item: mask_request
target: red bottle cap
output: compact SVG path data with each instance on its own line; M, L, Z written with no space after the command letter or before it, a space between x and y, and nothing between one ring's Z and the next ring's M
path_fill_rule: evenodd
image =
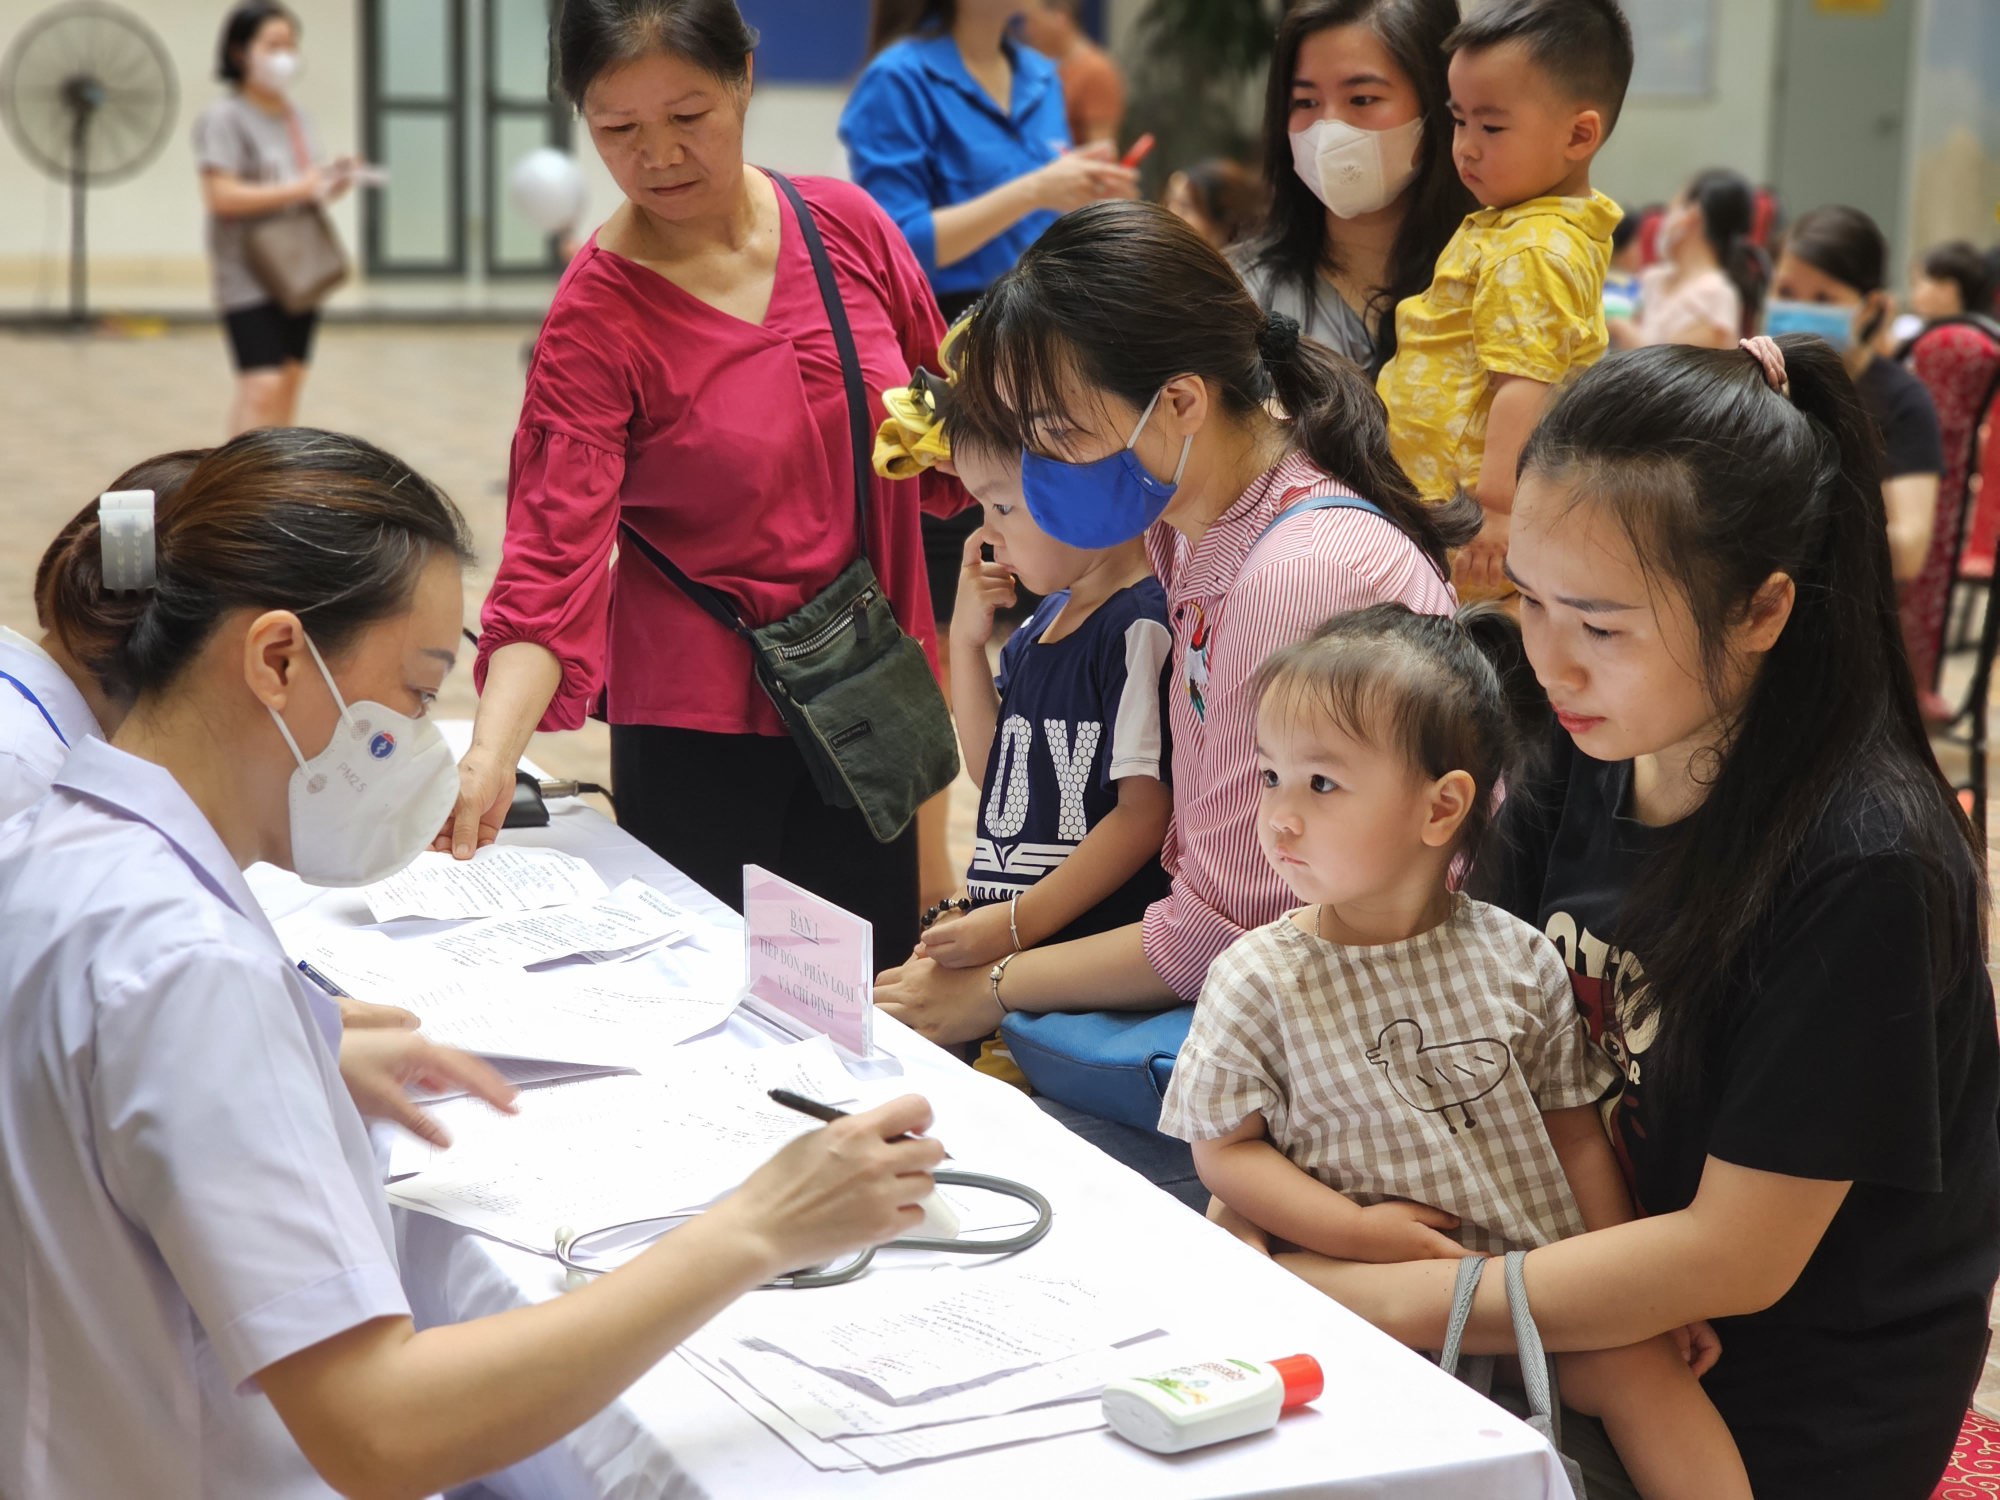
M1323 1371L1317 1360L1309 1354L1299 1354L1270 1361L1271 1366L1281 1377L1284 1387L1283 1408L1287 1409L1316 1399L1322 1394L1324 1387Z

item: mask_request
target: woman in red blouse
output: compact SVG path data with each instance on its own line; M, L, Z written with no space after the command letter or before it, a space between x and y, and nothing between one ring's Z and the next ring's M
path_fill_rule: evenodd
M692 577L730 596L753 627L785 618L826 587L856 553L850 426L839 356L796 215L767 173L744 165L741 142L755 36L730 0L567 0L556 26L561 81L626 199L568 266L538 340L512 452L503 557L484 611L477 670L483 693L448 842L460 858L492 839L508 807L516 764L534 730L576 729L589 714L609 721L620 824L723 899L739 905L744 862L769 867L874 922L881 952L906 952L918 929L915 833L877 845L858 812L827 807L754 675L749 651L634 549L616 550L621 519ZM895 227L861 190L835 180L797 179L831 260L872 403L934 353L944 328L920 267ZM919 528L919 506L947 515L966 503L953 479L931 474L914 481L871 480L867 551L904 629L935 650Z

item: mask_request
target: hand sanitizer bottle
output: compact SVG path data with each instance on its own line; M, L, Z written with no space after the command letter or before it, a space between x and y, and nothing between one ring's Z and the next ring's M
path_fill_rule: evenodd
M1275 1425L1282 1410L1317 1399L1323 1389L1323 1371L1312 1355L1299 1354L1265 1363L1232 1358L1181 1366L1151 1375L1107 1383L1102 1396L1103 1415L1111 1428L1127 1440L1156 1453L1171 1454L1264 1431Z

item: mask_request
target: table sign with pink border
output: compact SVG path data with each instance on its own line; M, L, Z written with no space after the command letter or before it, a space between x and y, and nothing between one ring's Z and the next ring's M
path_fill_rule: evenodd
M872 924L754 864L744 866L745 978L747 996L794 1022L829 1036L837 1045L858 1057L867 1058L872 1052L873 980Z

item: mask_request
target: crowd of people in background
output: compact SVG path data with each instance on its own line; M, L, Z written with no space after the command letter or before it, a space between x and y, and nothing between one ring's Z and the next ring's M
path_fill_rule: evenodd
M684 1335L765 1276L898 1232L940 1155L907 1098L789 1147L719 1208L572 1298L451 1329L414 1330L359 1113L407 1120L409 1079L508 1097L485 1065L307 994L240 877L257 858L357 886L430 844L466 859L499 835L530 734L607 720L622 827L727 903L756 862L872 922L882 1010L1022 1088L1076 1013L1129 1012L1178 1030L1143 1124L1079 1096L1041 1106L1410 1347L1440 1348L1467 1252L1519 1251L1590 1496L1924 1499L1945 1463L1984 1360L2000 1246L2000 1043L1987 967L1985 846L1932 752L1944 612L1972 516L1970 370L2000 370L1993 257L1956 243L1920 256L1900 333L1883 230L1851 206L1792 206L1726 168L1696 170L1666 204L1621 208L1592 182L1633 74L1633 32L1611 0L1300 0L1277 26L1256 161L1154 162L1161 201L1143 202L1116 69L1063 0L873 0L867 59L839 119L852 181L770 172L743 158L756 35L731 0L559 0L554 73L621 199L570 259L534 347L509 463L506 536L477 630L478 718L455 770L424 713L460 641L465 525L436 487L362 440L289 427L314 327L258 267L246 224L325 201L354 178L286 98L299 24L276 0L247 0L223 29L220 98L196 130L243 434L127 473L150 497L157 575L127 587L93 506L51 543L35 587L42 637L1 636L0 881L0 1124L10 1166L0 1211L0 1322L45 1330L3 1351L0 1489L58 1467L62 1494L137 1493L168 1468L184 1493L312 1493L313 1479L428 1494L515 1460L585 1420ZM837 600L804 655L873 627L932 662L980 796L972 863L949 867L938 797L889 830L834 797L761 635ZM315 824L297 792L355 705L427 755L421 783ZM1507 1299L1493 1276L1472 1296L1467 1348L1512 1348ZM1484 1046L1476 1089L1419 1061L1457 1038Z

